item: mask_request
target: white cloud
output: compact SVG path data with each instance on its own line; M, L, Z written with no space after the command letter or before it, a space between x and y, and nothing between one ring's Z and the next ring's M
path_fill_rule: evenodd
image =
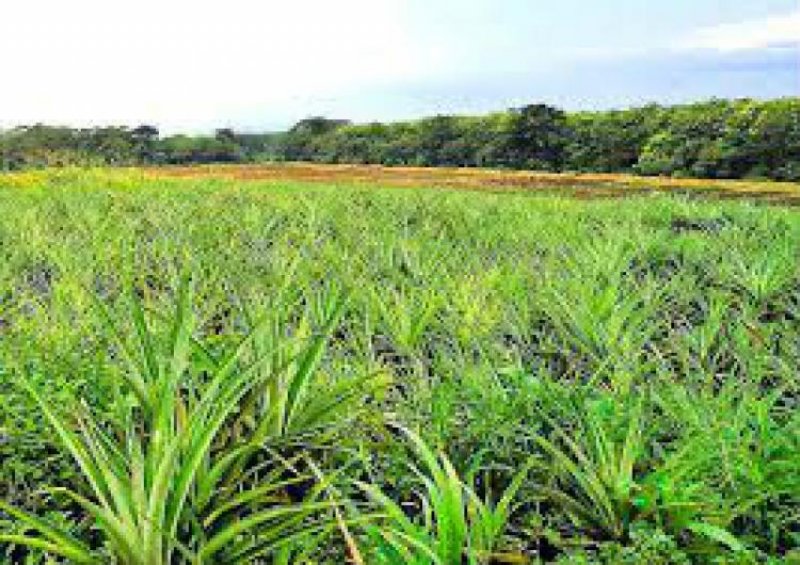
M0 95L0 127L37 121L85 125L89 124L154 122L168 130L203 129L222 124L231 117L262 108L267 115L272 108L292 106L295 100L324 99L344 91L436 74L441 60L439 51L409 36L403 0L69 0L4 0L0 29L0 52L2 56Z
M768 17L744 22L724 24L697 30L678 42L676 47L681 50L691 50L695 49L714 50L720 52L732 52L752 50L791 45L800 48L800 9L792 13Z

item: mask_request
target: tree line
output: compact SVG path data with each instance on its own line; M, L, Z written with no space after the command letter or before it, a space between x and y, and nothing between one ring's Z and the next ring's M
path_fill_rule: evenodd
M691 104L668 106L654 104L622 110L569 113L549 105L535 104L482 116L459 116L439 115L415 121L359 124L316 116L301 120L286 132L252 134L223 129L206 136L161 136L154 126L77 129L39 125L20 127L0 133L0 170L15 170L32 167L71 165L121 165L288 161L425 166L482 167L542 170L623 173L720 178L765 178L800 181L800 97L761 101L749 99L725 100L717 99Z

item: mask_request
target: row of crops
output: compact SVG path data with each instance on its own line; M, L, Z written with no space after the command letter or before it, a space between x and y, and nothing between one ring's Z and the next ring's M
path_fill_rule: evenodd
M800 214L792 209L654 195L619 200L579 201L565 197L279 182L148 178L129 172L65 172L0 179L0 563L212 563L438 565L521 563L791 563L800 557L800 419L797 370L800 359Z

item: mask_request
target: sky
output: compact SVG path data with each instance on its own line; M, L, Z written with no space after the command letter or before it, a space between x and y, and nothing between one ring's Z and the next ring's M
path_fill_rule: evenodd
M674 103L719 96L768 98L800 95L800 3L794 0L366 0L3 0L0 35L0 128L35 123L81 126L154 124L166 133L203 133L225 126L241 131L283 130L304 117L318 115L362 121L410 119L440 113L457 114L489 112L539 101L571 110L616 108L653 102Z

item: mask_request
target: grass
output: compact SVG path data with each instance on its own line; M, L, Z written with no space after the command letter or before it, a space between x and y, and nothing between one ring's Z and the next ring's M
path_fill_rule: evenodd
M615 201L520 191L385 189L369 183L406 175L408 184L430 184L445 172L301 167L303 182L287 178L296 167L270 168L264 180L255 169L45 171L0 177L0 389L0 562L201 563L607 563L791 563L800 548L800 425L797 368L800 357L800 213L793 208L635 191ZM483 173L463 171L448 186L480 185Z

